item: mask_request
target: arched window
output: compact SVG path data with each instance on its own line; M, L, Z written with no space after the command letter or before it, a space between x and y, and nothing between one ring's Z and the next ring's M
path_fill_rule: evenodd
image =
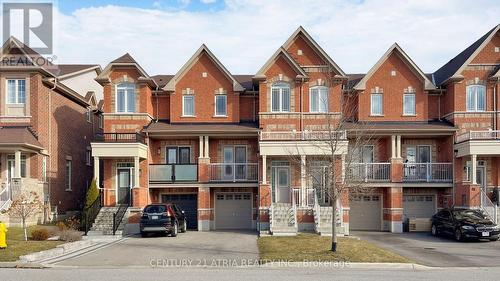
M290 112L290 87L288 83L281 82L277 82L272 85L271 90L271 102L272 106L271 111L274 112Z
M317 86L310 88L310 112L319 112L323 113L328 112L328 88L324 86Z
M116 85L116 93L115 97L116 105L116 112L121 113L134 113L136 109L136 104L135 85L131 83L123 83Z
M485 111L486 109L486 87L482 85L471 85L466 87L466 107L467 111Z

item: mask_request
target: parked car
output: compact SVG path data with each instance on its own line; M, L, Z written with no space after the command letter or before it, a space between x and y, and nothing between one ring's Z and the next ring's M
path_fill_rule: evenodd
M493 222L480 210L453 208L455 209L444 209L432 216L431 231L434 236L443 235L453 236L458 242L466 239L487 239L493 241L499 240L500 227Z
M187 228L187 222L184 213L184 211L174 204L152 204L145 207L142 213L140 221L140 230L141 236L145 237L150 233L162 233L169 234L173 237L177 236L178 232L186 232Z

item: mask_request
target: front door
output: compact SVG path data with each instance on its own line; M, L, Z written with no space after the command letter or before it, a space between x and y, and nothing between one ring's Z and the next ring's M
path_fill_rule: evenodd
M477 183L481 188L484 192L485 190L486 185L485 174L485 167L483 166L478 166L476 169L476 179Z
M128 168L124 169L118 169L117 172L118 176L117 197L117 204L124 204L129 205L130 203L131 178L131 170Z
M276 188L278 195L278 203L290 203L291 201L290 188L290 184L289 175L290 171L288 167L279 167L275 169L277 174L276 181L277 188Z

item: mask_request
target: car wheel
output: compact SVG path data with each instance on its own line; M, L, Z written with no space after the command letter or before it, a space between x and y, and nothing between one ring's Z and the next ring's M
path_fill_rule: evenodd
M171 234L172 237L176 237L178 234L178 225L179 224L175 223Z
M181 230L182 233L185 233L187 230L187 223L185 219L183 225L183 226Z
M461 229L456 229L455 233L454 237L455 235L455 240L458 241L462 241L463 239L462 234L460 230Z
M146 232L142 232L142 230L140 233L141 237L144 237L142 238L147 237L147 233Z
M431 232L433 236L438 236L439 234L438 230L437 229L436 225L433 224L431 228Z

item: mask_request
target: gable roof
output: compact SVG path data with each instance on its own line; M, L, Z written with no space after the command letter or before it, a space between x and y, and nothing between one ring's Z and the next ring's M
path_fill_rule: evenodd
M411 69L419 76L420 76L424 83L424 90L431 90L436 88L435 86L429 79L425 74L411 59L403 50L397 43L394 43L368 72L354 87L355 90L366 90L366 83L375 72L389 57L395 51Z
M301 35L306 39L306 43L307 43L321 56L334 68L338 75L345 77L346 75L345 73L321 47L310 35L302 26L299 26L295 31L286 41L283 45L283 46L286 50L293 43L295 38L300 35Z
M25 66L20 66L25 69L38 69L43 71L49 76L55 76L52 72L52 67L55 67L55 65L38 53L23 43L13 36L11 36L3 43L0 55L0 59L7 55L12 54L11 52L14 48L18 50L22 53L19 55L24 55L30 62L32 65ZM42 58L42 61L47 65L42 66L34 62L39 58ZM7 68L16 68L16 66L4 66Z
M128 52L120 57L110 62L95 79L98 83L105 83L109 82L108 74L114 66L131 66L137 69L141 76L137 79L140 81L144 81L148 83L153 87L157 87L157 85L153 78L150 77L147 73L136 61Z
M169 91L174 91L176 82L182 78L187 71L197 60L203 53L207 54L208 56L223 73L232 81L233 85L233 91L240 92L244 91L244 89L228 70L226 68L215 56L208 48L204 43L199 48L193 55L182 67L168 82L163 88L164 90Z
M266 62L257 73L254 77L254 78L259 79L266 78L265 72L271 67L271 66L279 57L283 57L286 61L294 70L297 74L298 74L296 78L305 78L309 76L307 74L290 55L286 50L284 47L280 47Z
M448 62L436 71L433 74L436 85L441 86L439 85L445 84L450 78L459 79L463 77L460 74L463 70L476 56L500 29L500 24L499 24L485 34L471 45Z

